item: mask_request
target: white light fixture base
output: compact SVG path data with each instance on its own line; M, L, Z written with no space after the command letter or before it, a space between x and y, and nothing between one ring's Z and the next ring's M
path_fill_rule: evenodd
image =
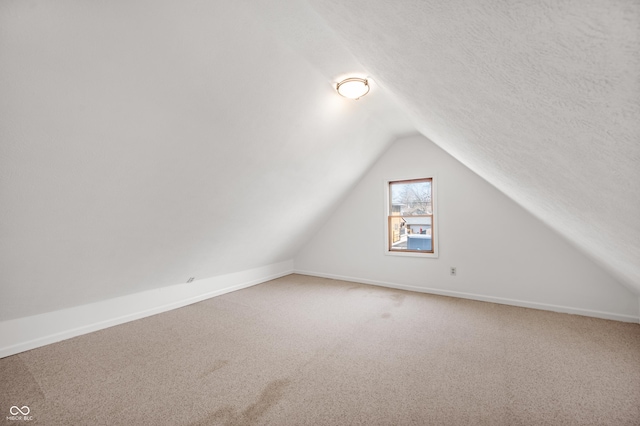
M357 100L365 95L369 92L370 88L369 83L367 79L353 77L345 79L338 83L336 89L339 94L344 97L351 99Z

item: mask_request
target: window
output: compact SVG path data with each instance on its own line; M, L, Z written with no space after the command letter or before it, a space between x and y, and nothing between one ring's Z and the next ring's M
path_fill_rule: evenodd
M436 254L434 211L434 197L433 178L422 178L418 179L392 181L388 181L388 195L387 250L389 254L404 253L411 253L415 255L431 254L432 256Z

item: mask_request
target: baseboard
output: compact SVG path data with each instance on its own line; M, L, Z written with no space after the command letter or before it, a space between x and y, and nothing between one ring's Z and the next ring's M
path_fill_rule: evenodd
M194 281L188 284L183 283L57 311L8 321L0 322L0 358L15 354L77 336L178 308L233 291L248 287L293 273L293 260L283 262L249 270Z
M339 275L311 271L299 270L294 269L294 273L298 274L366 284L432 294L461 298L487 302L542 310L593 317L624 322L636 323L640 323L640 316L629 315L556 305L491 296L462 292L398 284L394 283Z

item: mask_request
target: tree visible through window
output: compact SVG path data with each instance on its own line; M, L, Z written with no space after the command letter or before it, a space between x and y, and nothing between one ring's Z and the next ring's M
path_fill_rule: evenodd
M432 178L417 179L389 182L388 240L389 244L388 251L434 253L433 201L432 192Z

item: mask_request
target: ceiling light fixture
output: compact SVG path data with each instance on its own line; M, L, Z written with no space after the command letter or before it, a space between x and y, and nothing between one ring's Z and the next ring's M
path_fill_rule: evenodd
M356 100L364 96L369 92L370 88L369 84L367 79L358 78L352 77L354 78L348 78L338 83L336 89L339 94L344 97Z

